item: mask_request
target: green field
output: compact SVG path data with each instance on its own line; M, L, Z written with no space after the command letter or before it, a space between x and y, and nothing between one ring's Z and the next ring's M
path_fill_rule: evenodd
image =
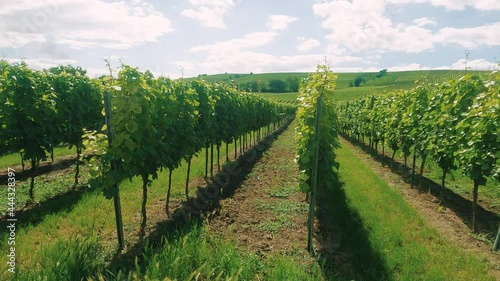
M350 87L350 83L358 76L362 76L374 78L377 72L355 73L337 73L338 77L336 83L336 87L335 100L342 101L356 99L368 96L373 94L375 95L396 89L408 89L414 86L417 81L421 80L439 82L452 78L457 78L463 75L465 71L451 70L423 70L421 71L388 72L385 76L366 81L359 87ZM219 74L188 78L184 79L189 81L199 79L203 79L209 82L228 82L232 80L238 83L243 83L251 81L260 81L267 83L274 79L284 80L295 77L302 78L307 77L308 73L285 73L240 74ZM298 93L259 93L261 96L275 100L288 101L296 99ZM484 71L474 71L474 73L487 74L490 72Z

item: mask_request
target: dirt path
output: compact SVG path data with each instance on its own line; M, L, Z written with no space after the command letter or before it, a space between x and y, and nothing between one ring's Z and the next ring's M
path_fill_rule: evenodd
M223 235L229 239L239 240L239 246L247 245L263 257L266 253L280 248L280 242L265 242L273 240L286 241L286 237L282 235L284 225L292 227L304 225L298 232L305 231L305 213L299 215L303 222L297 221L293 215L300 212L307 212L307 203L298 201L305 199L305 195L300 196L298 186L298 167L293 160L295 156L294 131L294 126L285 124L242 155L238 152L238 160L233 162L218 173L216 163L214 168L215 179L207 181L201 177L191 177L189 185L191 199L187 202L183 193L171 197L170 204L170 217L165 220L165 200L163 196L152 201L147 207L148 219L145 238L149 239L150 245L158 246L162 240L162 235L170 235L178 230L189 231L189 227L195 225L188 219L205 218L210 218L205 223L213 235ZM126 230L126 245L124 254L113 258L110 262L111 266L133 267L136 256L141 254L143 247L143 241L139 241L139 228ZM259 193L253 188L249 190L246 186L258 186L264 190L269 188L269 183L274 185L272 190L262 191L264 196L260 199L252 196ZM297 202L285 202L273 206L274 201L269 201L270 198L290 198L296 198ZM127 225L140 225L141 216L138 211ZM285 248L291 251L299 251L308 257L304 244L301 249L290 246ZM233 235L235 224L243 229L241 237ZM244 231L253 227L260 230L259 235ZM230 159L234 159L234 151L230 148L229 153ZM243 216L243 220L237 221L232 218L239 215ZM235 210L227 209L228 206L236 207ZM269 218L259 222L258 218ZM248 207L249 202L257 203ZM220 194L214 190L221 188ZM184 180L180 184L184 189ZM225 155L221 160L221 164L225 159ZM284 212L274 217L278 212ZM279 156L275 153L284 153ZM260 215L256 212L264 214L270 215ZM109 233L109 237L115 233ZM205 155L203 150L203 160Z
M491 252L491 245L473 238L469 228L456 213L447 208L440 207L439 202L432 195L425 193L420 193L417 188L411 189L409 184L404 182L402 178L392 172L389 167L385 167L360 149L343 139L342 145L347 147L353 151L359 158L371 168L395 190L402 194L406 201L419 212L426 222L432 226L439 232L441 236L451 241L460 247L482 257L484 261L489 263L492 272L500 281L500 253Z
M211 220L209 227L211 232L215 235L220 235L235 241L239 248L253 252L262 257L272 254L279 254L305 257L309 255L306 250L307 220L307 205L304 194L299 191L299 177L298 166L294 161L296 149L293 136L294 128L293 123L273 144L256 165L233 197L223 200L218 215Z

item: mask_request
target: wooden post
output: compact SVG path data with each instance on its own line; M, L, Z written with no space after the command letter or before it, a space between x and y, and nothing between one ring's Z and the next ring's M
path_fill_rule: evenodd
M417 155L416 151L414 151L412 164L412 168L411 183L411 188L415 187L414 186L415 171L416 165L416 161Z
M115 183L113 186L115 193L113 197L114 203L115 214L117 231L118 241L119 248L118 249L119 253L124 247L124 240L123 223L121 210L121 206L119 192L119 186ZM107 130L108 143L108 147L111 147L112 142L113 138L112 130L111 115L111 108L110 93L106 91L104 95L105 111L105 118ZM111 170L116 172L117 168L116 162L113 160L111 163Z
M500 248L500 225L499 227L495 241L493 247L493 251L498 251Z
M310 254L314 255L313 239L314 227L315 210L316 204L318 169L319 154L320 140L320 124L322 105L322 97L317 97L316 112L315 137L315 149L313 157L313 164L311 184L311 192L309 209L308 224L308 242L307 247Z

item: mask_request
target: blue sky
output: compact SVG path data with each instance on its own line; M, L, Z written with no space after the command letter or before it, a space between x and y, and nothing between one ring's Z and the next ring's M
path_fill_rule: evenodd
M82 65L92 77L107 72L103 58L111 58L113 67L118 67L120 58L124 63L174 78L195 76L199 74L298 71L312 71L326 57L334 71L375 71L386 68L390 71L414 69L464 69L465 53L469 52L468 66L474 69L496 69L500 60L500 0L346 0L326 1L298 0L185 0L126 0L120 1L98 0L22 0L16 1L0 0L0 54L9 61L25 60L31 67L41 69L60 64Z

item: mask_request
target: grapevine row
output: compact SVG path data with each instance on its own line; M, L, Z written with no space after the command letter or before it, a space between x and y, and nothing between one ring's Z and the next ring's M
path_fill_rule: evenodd
M146 224L147 188L162 169L168 170L170 175L185 159L190 167L192 157L197 156L204 147L206 152L206 176L208 176L208 162L212 163L209 174L213 177L213 149L217 149L217 166L220 171L219 150L226 143L226 156L230 142L235 143L235 158L238 152L236 142L240 143L240 154L254 142L261 139L275 127L294 114L294 107L270 101L240 91L233 85L196 81L188 82L161 77L155 78L150 71L141 72L135 68L123 64L117 77L105 76L98 79L90 79L80 67L62 66L42 71L31 70L25 63L10 64L5 61L0 61L0 143L1 154L19 152L23 161L30 161L32 173L30 193L32 199L35 174L40 161L47 159L57 145L75 146L78 154L75 181L77 185L81 154L85 148L93 157L87 160L92 177L89 185L102 187L105 195L110 198L116 194L119 183L137 176L142 179L143 198L141 230ZM110 95L111 109L109 113L112 142L108 144L103 98ZM166 198L166 208L167 214L171 187L170 176ZM186 194L188 198L189 167L186 184ZM207 161L209 148L211 152L211 161Z
M335 181L334 167L338 169L340 165L336 160L335 148L339 147L338 135L336 126L332 126L336 121L336 115L333 100L333 94L336 83L337 75L333 74L327 66L320 65L315 73L311 73L308 77L301 82L298 99L296 138L297 146L298 147L296 160L298 164L301 175L301 181L300 186L302 191L307 193L307 197L310 198L308 225L308 250L313 253L312 237L314 229L313 228L317 191L332 188Z
M380 96L372 96L362 100L345 102L338 107L338 124L340 132L347 136L364 142L367 137L371 148L378 150L378 145L382 144L383 154L386 145L393 150L392 160L398 150L402 152L407 166L407 159L413 152L412 171L412 186L415 173L415 162L417 157L421 158L420 177L423 173L423 168L427 157L431 157L442 170L442 189L443 191L446 176L450 171L459 169L474 181L473 196L473 212L472 229L476 231L476 210L479 185L485 185L488 178L498 180L500 176L500 74L495 72L486 78L473 74L468 74L458 79L454 79L438 84L422 81L411 90L399 90Z
M283 121L289 113L293 114L293 108L269 101L254 95L243 94L234 86L216 83L211 84L201 81L186 83L182 81L175 81L162 77L155 79L149 71L143 73L135 68L123 66L116 81L112 81L108 89L112 94L112 122L114 138L108 150L100 146L98 161L96 179L102 179L99 185L104 186L108 197L114 196L116 187L121 181L138 176L142 178L143 202L141 232L147 223L146 207L148 186L161 169L169 169L169 179L165 208L168 215L172 173L185 159L188 163L188 179L190 162L193 156L203 148L211 147L213 157L213 145L217 147L217 155L222 144L234 142L238 139L246 140L247 133L260 132L260 128ZM117 163L117 169L112 169L112 160ZM185 197L189 198L187 184ZM220 170L219 156L217 162Z
M36 71L29 68L23 63L9 64L4 60L0 60L0 125L0 154L13 153L21 153L21 160L24 170L24 161L28 161L31 165L31 181L29 193L32 200L35 175L40 162L47 159L49 155L53 158L53 151L56 146L63 144L76 148L77 161L75 177L75 185L78 184L80 159L83 147L83 136L86 129L94 130L103 125L100 83L87 77L85 70L78 67L64 66L55 67L45 71Z

